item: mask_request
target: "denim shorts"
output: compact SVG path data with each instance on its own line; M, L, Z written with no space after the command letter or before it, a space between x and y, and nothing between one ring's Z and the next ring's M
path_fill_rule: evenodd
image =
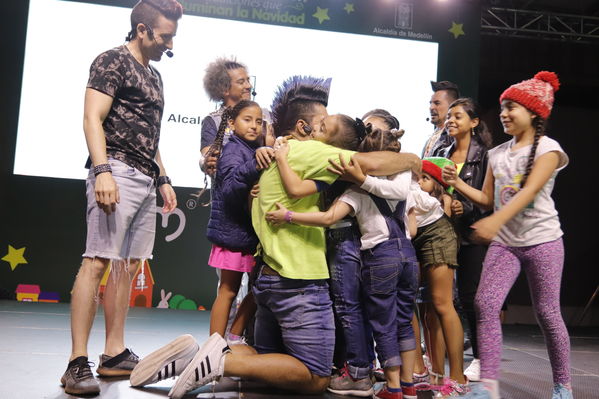
M329 288L326 280L304 280L288 279L281 276L260 273L253 287L253 291L257 307L255 327L255 348L260 353L282 353L290 355L302 362L309 370L313 374L324 377L330 376L333 362L333 355L335 340L335 331L332 304L329 293Z
M112 175L118 187L120 198L120 202L116 204L116 210L108 216L98 205L95 198L95 185L96 179L91 169L86 181L87 211L86 217L87 223L87 232L86 249L83 257L93 258L97 257L116 260L133 259L148 259L152 257L156 224L156 188L153 178L118 160L108 159L112 169Z

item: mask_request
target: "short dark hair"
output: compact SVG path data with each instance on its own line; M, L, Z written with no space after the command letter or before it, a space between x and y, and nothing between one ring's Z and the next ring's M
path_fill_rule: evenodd
M209 97L213 101L224 101L224 93L231 88L231 79L228 71L239 69L248 69L245 65L237 61L234 57L230 58L221 57L218 58L207 66L203 80L204 88Z
M460 98L460 94L458 85L452 82L448 81L441 81L437 82L431 81L431 87L433 92L442 91L446 91L450 98L450 102Z
M183 11L182 5L176 0L140 0L133 8L130 16L131 26L131 30L125 40L130 41L136 37L137 24L149 25L150 28L154 28L157 20L161 15L170 20L176 21L182 17Z

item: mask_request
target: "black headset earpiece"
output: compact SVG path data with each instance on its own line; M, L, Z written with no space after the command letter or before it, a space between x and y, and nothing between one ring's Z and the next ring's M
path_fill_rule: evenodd
M310 134L312 131L313 130L311 126L307 124L306 123L303 127L304 132L308 134Z

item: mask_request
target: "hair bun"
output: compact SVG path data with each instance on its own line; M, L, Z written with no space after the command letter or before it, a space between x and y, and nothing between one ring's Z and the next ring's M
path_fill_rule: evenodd
M539 71L534 77L534 78L548 83L553 87L553 91L556 92L559 90L560 84L557 74L553 72L547 71Z

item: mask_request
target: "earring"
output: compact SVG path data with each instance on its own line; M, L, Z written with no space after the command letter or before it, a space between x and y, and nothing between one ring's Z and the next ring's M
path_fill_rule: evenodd
M473 128L471 128L471 134L472 136L476 135L476 134Z

